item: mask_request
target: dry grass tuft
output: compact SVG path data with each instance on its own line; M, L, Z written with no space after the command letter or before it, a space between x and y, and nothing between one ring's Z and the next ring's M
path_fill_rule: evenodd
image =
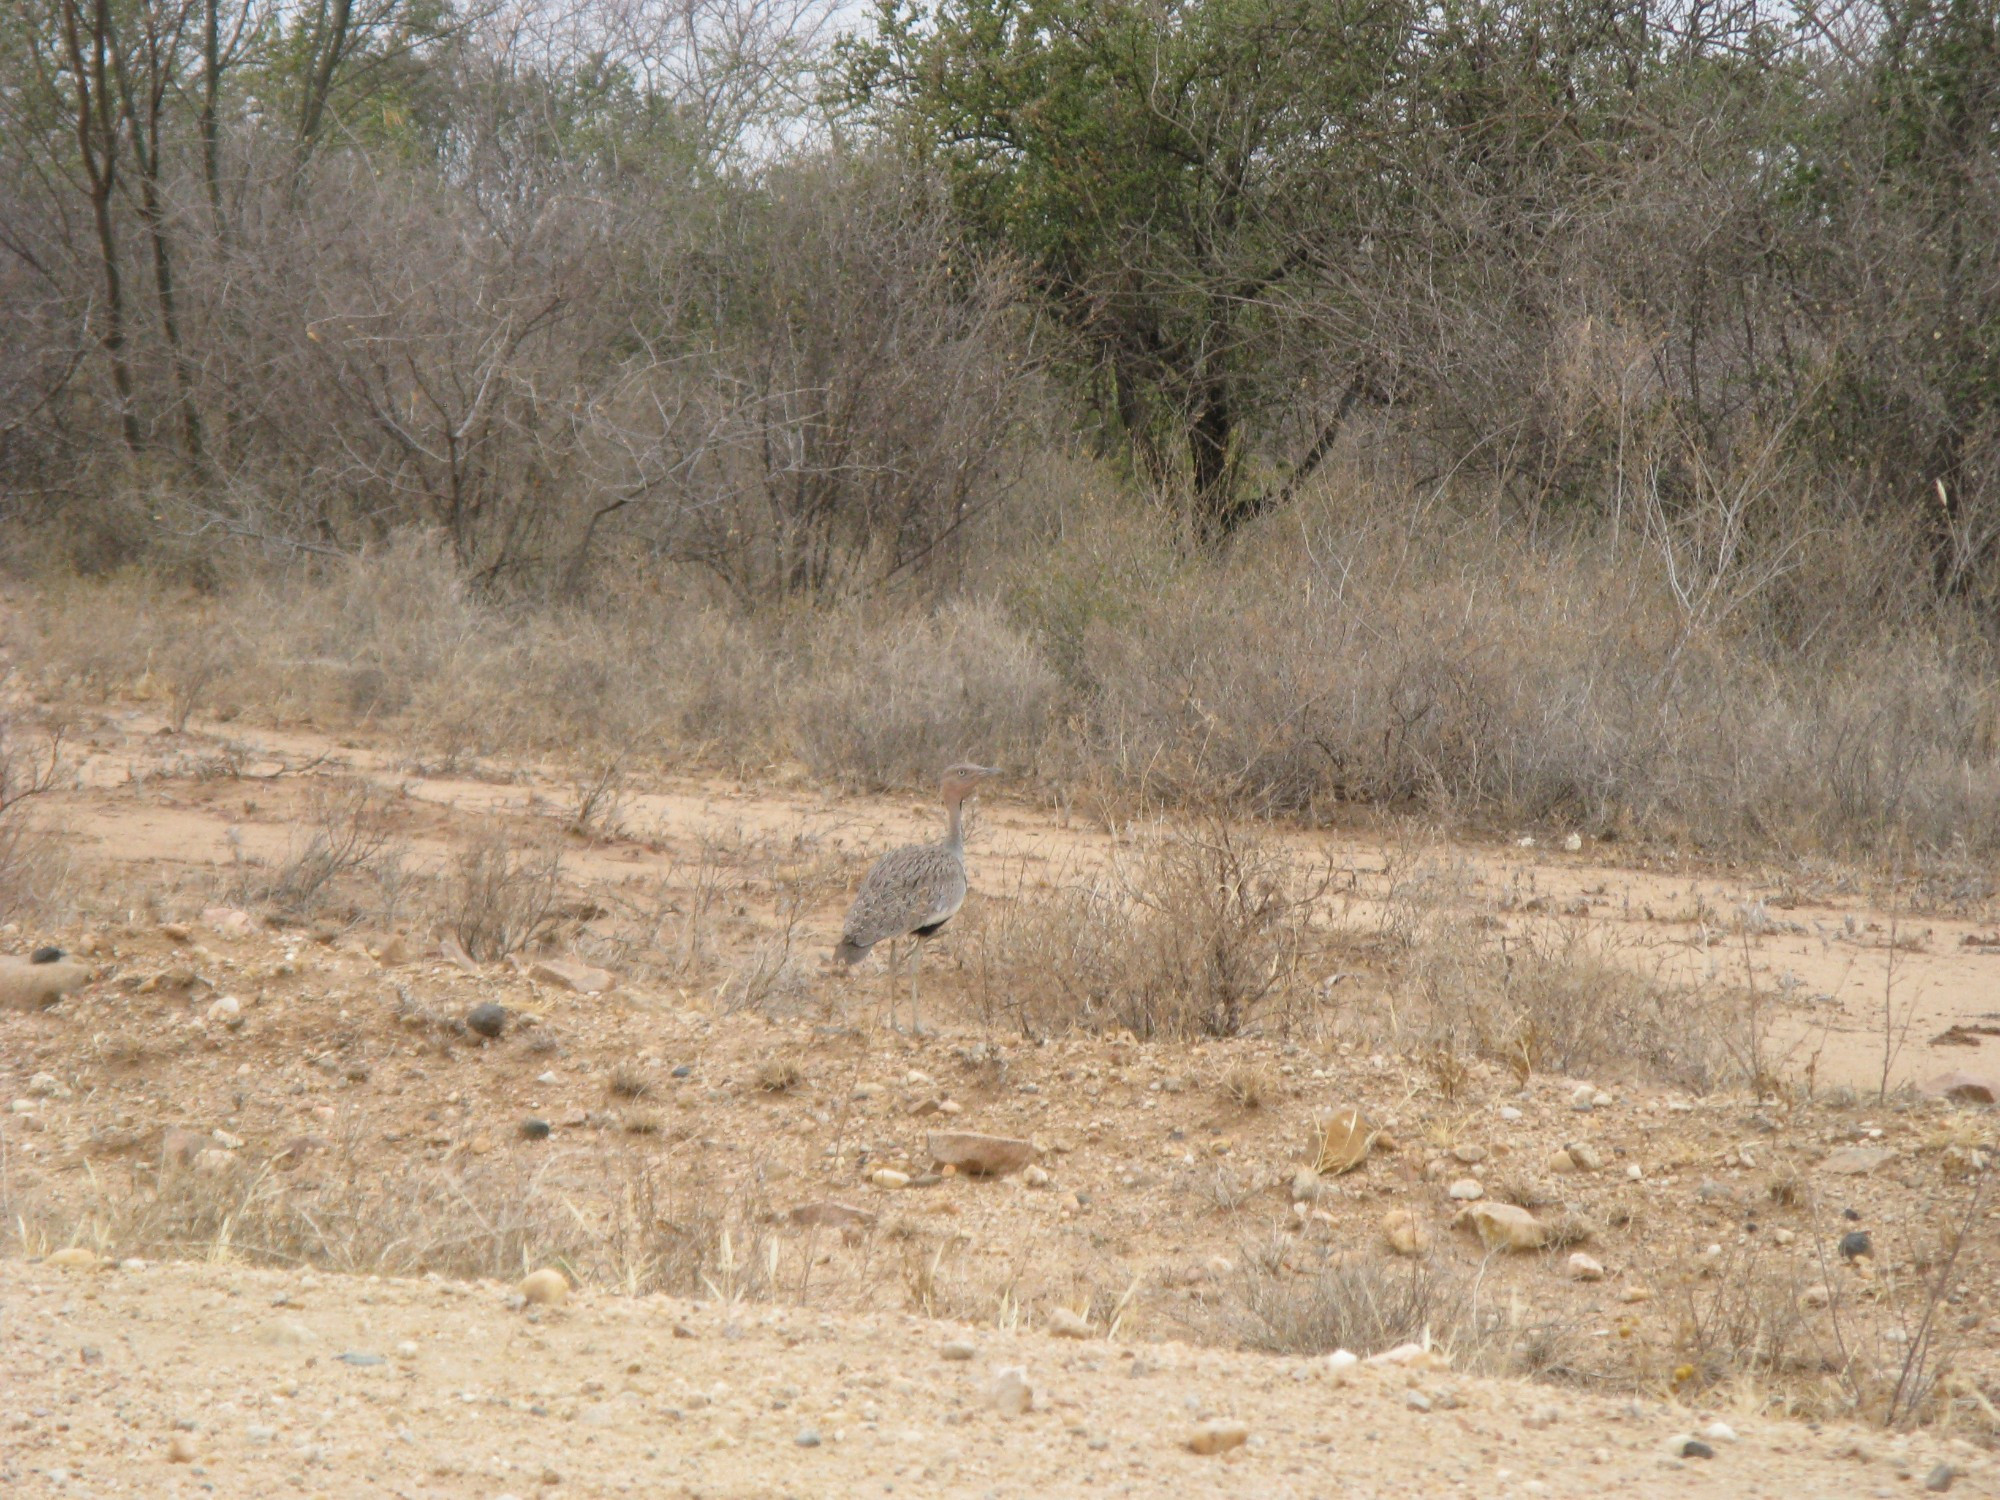
M1269 1069L1249 1061L1237 1061L1226 1070L1218 1084L1221 1093L1243 1109L1256 1110L1278 1098L1277 1081Z
M654 1083L644 1071L634 1065L622 1064L613 1069L607 1084L609 1092L615 1097L631 1100L643 1100L654 1094Z
M575 1280L627 1291L763 1297L774 1290L768 1207L754 1185L724 1184L631 1156L621 1164L625 1179L602 1215L580 1216L557 1160L526 1170L508 1162L466 1163L450 1169L370 1165L349 1144L291 1174L243 1154L218 1173L168 1169L148 1193L114 1191L107 1181L101 1198L62 1219L11 1203L8 1224L27 1254L74 1242L111 1255L200 1260L230 1257L261 1265L315 1267L341 1273L511 1279L541 1265L558 1265Z
M1724 989L1692 989L1655 978L1611 947L1618 939L1586 923L1553 920L1507 932L1485 923L1464 889L1462 872L1421 864L1394 875L1381 927L1395 975L1391 1006L1383 1020L1384 1042L1422 1057L1445 1097L1455 1097L1466 1081L1462 1058L1479 1057L1499 1063L1523 1078L1537 1072L1587 1076L1600 1070L1634 1071L1696 1091L1707 1091L1732 1074L1744 1049L1732 1046L1746 1025L1740 996Z
M238 852L229 896L237 905L268 906L289 919L301 920L321 914L355 876L374 874L391 886L397 879L402 855L393 842L394 816L381 792L361 780L314 781L309 789L303 836L296 835L285 860L268 872Z
M555 920L562 875L561 855L553 849L517 848L504 832L494 831L472 840L456 853L445 883L443 922L476 961L502 959L546 935Z
M756 1076L757 1087L764 1092L785 1094L799 1087L804 1083L804 1073L798 1064L791 1059L769 1058L759 1064Z
M1067 1030L1128 1030L1139 1039L1225 1037L1286 1025L1306 999L1302 961L1313 941L1312 911L1328 884L1324 872L1301 868L1278 841L1213 820L1170 832L1107 875L1049 893L1023 892L986 920L977 966L989 1019L1009 1019L1031 1037Z
M1227 1289L1222 1315L1225 1326L1247 1347L1279 1354L1319 1356L1344 1348L1364 1356L1408 1342L1437 1343L1459 1354L1482 1343L1474 1327L1470 1287L1452 1272L1431 1261L1335 1255L1318 1269L1303 1274L1286 1270L1281 1246L1262 1253L1246 1253L1237 1279Z

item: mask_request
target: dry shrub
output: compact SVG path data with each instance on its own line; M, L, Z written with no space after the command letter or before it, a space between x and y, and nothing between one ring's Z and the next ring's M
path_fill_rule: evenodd
M1839 1377L1850 1363L1839 1322L1841 1306L1811 1308L1804 1299L1811 1286L1827 1278L1805 1265L1773 1263L1753 1251L1735 1255L1708 1276L1690 1277L1679 1290L1675 1344L1674 1385L1698 1390L1747 1375L1764 1384L1787 1383L1795 1387L1821 1387L1825 1376Z
M969 757L1019 770L1032 766L1055 705L1057 681L1032 640L989 604L951 606L938 614L864 622L855 616L817 623L796 687L792 736L804 760L816 769L876 786L928 784L948 763Z
M151 1192L119 1192L107 1179L101 1199L59 1217L22 1203L6 1216L28 1252L63 1243L85 1243L113 1255L185 1259L240 1258L250 1263L291 1268L306 1265L343 1273L513 1279L538 1266L559 1265L576 1280L636 1292L762 1296L772 1291L768 1209L755 1185L730 1185L632 1155L626 1158L599 1214L582 1214L575 1207L584 1185L559 1157L526 1171L511 1164L369 1167L350 1143L289 1173L242 1155L218 1171L165 1171Z
M1853 1276L1823 1253L1818 1261L1775 1263L1752 1247L1685 1277L1679 1289L1673 1384L1696 1390L1742 1378L1780 1396L1798 1413L1813 1417L1853 1417L1897 1428L1931 1423L1962 1403L1969 1418L1990 1418L1991 1409L1956 1377L1955 1362L1966 1333L1951 1307L1968 1236L1983 1219L1986 1195L1981 1182L1959 1201L1939 1205L1927 1236L1915 1244L1911 1269L1886 1259L1858 1295ZM1833 1232L1815 1225L1815 1237L1827 1243Z
M555 849L517 848L504 832L496 829L473 840L456 851L446 882L443 923L473 958L482 961L498 960L525 947L546 933L555 916L562 874L560 854Z
M475 592L438 539L409 530L376 550L279 578L248 569L206 598L137 576L94 585L53 581L39 595L20 646L50 685L159 701L168 717L180 717L192 692L232 713L243 703L332 723L386 722L410 736L440 770L491 754L558 751L580 757L575 815L588 832L609 831L627 771L641 758L673 752L745 768L793 752L822 774L872 786L930 784L943 766L970 755L1026 772L1034 765L1056 703L1056 680L1031 640L992 605L968 604L899 614L853 608L761 617L738 604L713 601L693 582L670 594L648 580L606 578L605 594L585 607L511 602Z
M38 735L23 732L10 718L0 714L0 907L16 917L43 915L53 909L68 878L69 866L62 839L55 831L28 822L27 805L57 789L67 775L60 728Z
M395 875L383 867L400 863L400 852L392 841L393 820L382 793L364 781L344 779L330 783L316 782L310 788L303 836L294 834L286 859L268 873L240 855L230 893L233 900L244 905L267 905L286 916L298 920L321 912L350 877L370 873L385 874L392 885Z
M1494 932L1463 904L1463 889L1452 872L1423 866L1394 878L1383 927L1395 954L1395 989L1385 1026L1395 1046L1422 1056L1442 1086L1454 1080L1462 1055L1499 1061L1523 1077L1535 1072L1582 1075L1603 1071L1632 1071L1697 1091L1712 1088L1733 1067L1730 1041L1742 1024L1734 993L1673 985L1651 976L1615 949L1616 938L1586 923L1552 922L1511 934Z
M1242 1270L1228 1288L1222 1314L1224 1324L1244 1346L1273 1353L1318 1356L1344 1348L1364 1357L1410 1341L1441 1345L1460 1359L1483 1342L1476 1332L1471 1288L1457 1274L1430 1260L1335 1257L1316 1270L1301 1274L1284 1269L1282 1247L1274 1246L1266 1253L1246 1253Z
M1290 1020L1286 1007L1300 999L1301 962L1310 939L1311 911L1327 884L1318 872L1302 871L1278 841L1215 821L1176 830L1103 876L1049 893L1023 893L983 926L978 966L988 1015L1009 1017L1030 1036L1068 1029L1127 1029L1140 1039L1237 1036L1252 1027Z
M391 724L449 764L469 756L558 750L594 767L670 756L746 769L792 754L823 775L871 786L930 784L940 766L966 754L1043 776L1050 794L1118 811L1171 805L1318 816L1355 801L1453 817L1539 823L1716 848L1871 854L1907 844L1912 859L1972 865L2000 844L2000 738L1993 707L2000 662L1978 619L1891 590L1880 611L1853 602L1866 541L1847 520L1796 505L1721 573L1688 574L1702 525L1665 515L1649 529L1520 532L1503 506L1436 494L1414 512L1394 478L1344 473L1220 560L1188 560L1106 485L1063 473L1061 504L989 533L991 592L776 607L727 593L699 575L610 558L594 572L596 590L552 601L472 588L448 544L414 528L351 558L313 560L282 572L219 552L203 595L137 576L41 582L12 644L46 686L150 698L168 718L243 710Z
M1093 558L1052 557L1029 606L1050 625L1082 620L1060 644L1086 697L1084 711L1066 717L1062 760L1070 776L1108 781L1138 806L1168 801L1317 816L1353 800L1454 816L1649 834L1704 846L1883 852L1902 836L1936 856L1962 860L1990 848L2000 821L2000 737L1993 728L1994 653L1969 615L1911 630L1869 609L1852 588L1853 527L1786 498L1769 535L1732 551L1729 569L1692 584L1680 535L1559 530L1529 538L1512 525L1505 507L1437 499L1413 510L1395 485L1352 474L1329 479L1316 500L1243 542L1226 562L1165 577L1118 578Z

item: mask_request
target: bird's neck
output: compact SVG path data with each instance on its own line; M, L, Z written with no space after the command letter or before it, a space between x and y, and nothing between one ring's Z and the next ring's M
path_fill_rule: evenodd
M962 850L963 844L963 799L955 799L947 803L949 818L947 833L944 842L946 846L955 850Z

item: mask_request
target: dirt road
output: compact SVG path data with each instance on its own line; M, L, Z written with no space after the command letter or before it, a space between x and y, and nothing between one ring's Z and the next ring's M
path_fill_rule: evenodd
M1824 1497L1908 1494L1947 1465L1957 1494L1995 1494L1993 1461L1967 1444L1604 1399L1422 1368L1368 1369L1340 1384L1321 1360L1263 1358L1165 1343L1138 1347L951 1326L907 1316L843 1318L771 1307L581 1293L562 1307L515 1307L503 1286L298 1275L221 1265L74 1270L0 1262L0 1488L10 1495L532 1496L1193 1495L1372 1497L1448 1495ZM1248 1442L1222 1456L1198 1457L1186 1444L1207 1422L1244 1424ZM1023 1370L1033 1409L1005 1416L991 1404L997 1371ZM1713 1457L1673 1457L1670 1442L1700 1432Z

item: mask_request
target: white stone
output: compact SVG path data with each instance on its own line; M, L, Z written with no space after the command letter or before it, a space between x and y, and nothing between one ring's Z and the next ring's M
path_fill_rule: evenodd
M1024 1366L1007 1366L997 1370L987 1392L988 1404L1002 1416L1016 1416L1026 1414L1033 1407L1033 1391L1027 1380Z

